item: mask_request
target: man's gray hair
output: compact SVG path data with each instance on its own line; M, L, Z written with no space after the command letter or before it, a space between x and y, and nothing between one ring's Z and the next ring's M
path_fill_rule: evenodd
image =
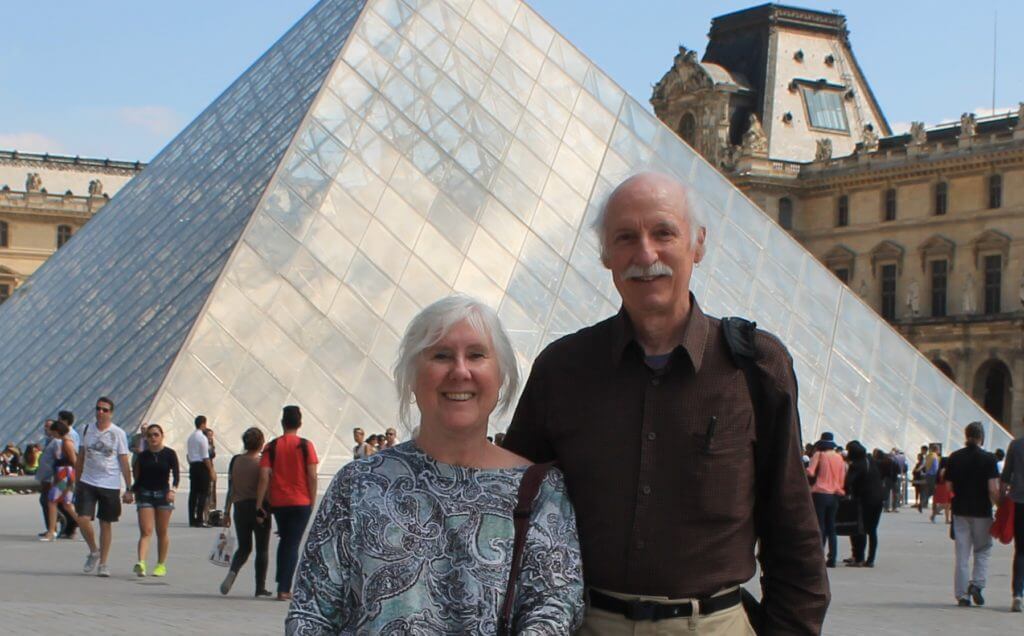
M421 353L438 342L458 323L465 321L480 335L491 340L498 365L501 381L499 393L498 412L503 413L509 408L518 392L520 380L518 366L513 346L495 311L481 301L467 295L456 294L437 301L426 307L412 319L401 341L394 371L395 382L399 398L399 414L402 421L408 423L417 373L417 362Z
M699 236L700 230L707 228L707 220L703 209L695 197L691 197L689 187L670 175L658 172L649 173L637 173L625 179L608 194L601 203L598 213L592 222L591 227L597 235L600 247L600 254L602 261L606 260L606 234L607 230L606 225L608 206L611 199L618 191L622 184L643 174L653 174L667 178L681 185L683 200L683 207L686 212L686 218L689 225L690 235L690 247L696 246Z

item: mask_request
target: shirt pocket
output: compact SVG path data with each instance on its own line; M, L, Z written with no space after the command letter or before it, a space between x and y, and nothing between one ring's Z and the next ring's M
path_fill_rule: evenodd
M754 451L753 416L747 412L717 417L713 425L708 417L691 423L690 430L691 445L686 477L693 490L693 500L699 515L708 522L738 522L748 517L752 509L754 494Z

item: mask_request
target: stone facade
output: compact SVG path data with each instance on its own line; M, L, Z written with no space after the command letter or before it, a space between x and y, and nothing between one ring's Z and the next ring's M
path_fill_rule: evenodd
M684 49L656 88L651 102L660 118L687 139L679 124L685 117L707 124L691 134L698 150L982 405L1017 435L1024 433L1024 116L1024 110L983 119L967 112L957 121L929 127L917 121L908 134L893 135L852 53L843 15L767 5L715 18L703 61ZM720 77L732 77L738 89L724 83L709 87L678 81L712 64ZM764 79L750 78L742 60L765 60ZM847 130L822 130L811 125L813 107L828 125ZM729 133L721 133L723 104L732 104ZM840 96L839 101L820 98L815 88Z
M4 300L34 272L48 257L68 240L125 184L143 168L145 164L44 154L20 153L16 151L0 151L0 303Z

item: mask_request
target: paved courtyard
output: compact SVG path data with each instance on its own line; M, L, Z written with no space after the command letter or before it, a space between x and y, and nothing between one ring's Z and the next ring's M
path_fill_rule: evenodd
M282 634L286 604L253 597L252 563L246 564L230 596L222 597L217 590L225 570L205 561L215 530L189 529L182 509L172 519L172 543L168 577L138 579L131 573L137 530L132 506L115 529L109 580L80 573L87 548L81 541L46 544L35 541L40 522L36 496L0 496L0 615L4 616L4 634L20 634L89 632L155 634L168 627L175 634ZM1008 613L1011 547L995 545L985 608L958 608L953 601L951 589L953 549L944 524L929 524L927 516L906 508L898 514L883 515L878 566L873 569L830 569L833 597L825 632L830 635L963 633L969 630L974 635L1024 633L1024 615ZM272 541L271 586L273 579L273 553L277 544ZM848 543L842 540L843 556L848 556Z

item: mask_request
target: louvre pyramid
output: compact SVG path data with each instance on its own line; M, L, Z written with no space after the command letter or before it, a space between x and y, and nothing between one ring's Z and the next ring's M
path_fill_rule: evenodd
M96 396L109 393L118 404L115 420L129 430L143 420L163 423L169 443L181 449L195 414L204 412L219 435L222 460L238 449L240 431L255 424L275 433L281 405L297 402L305 412L303 434L315 442L328 474L349 459L352 427L378 432L399 422L390 373L400 335L418 309L454 290L476 295L496 307L513 337L524 370L550 340L613 314L620 303L588 227L600 201L621 179L644 168L665 171L690 184L710 220L708 257L696 272L691 286L709 313L750 316L785 340L796 361L805 439L830 429L842 440L860 438L870 446L911 448L929 440L958 445L963 422L986 421L992 447L1009 437L984 412L717 172L519 0L323 0L220 96L0 309L0 440L34 437L40 421L62 407L88 416Z

